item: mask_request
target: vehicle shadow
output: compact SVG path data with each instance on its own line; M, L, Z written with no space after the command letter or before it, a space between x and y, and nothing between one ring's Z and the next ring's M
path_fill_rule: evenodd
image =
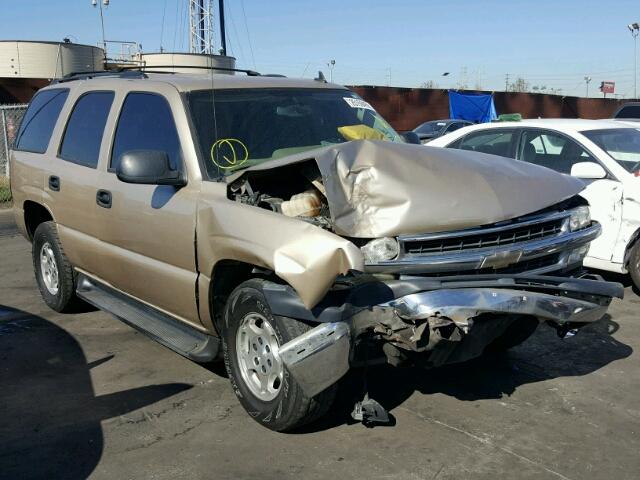
M188 384L176 383L146 386L103 395L95 395L90 374L91 369L112 359L111 355L88 364L79 343L67 332L44 318L0 305L0 437L0 478L15 479L48 478L85 479L92 473L101 458L104 440L100 421L125 414L191 388Z
M558 337L553 329L542 325L527 341L505 353L485 356L463 363L427 370L416 368L394 368L389 366L369 367L367 375L369 395L391 412L417 391L426 395L440 393L453 397L461 401L474 401L486 399L497 399L513 394L520 386L560 377L570 377L587 375L617 360L630 356L634 349L611 336L620 328L607 313L600 321L585 327L574 337L563 340ZM362 399L363 370L351 370L341 382L336 402L329 416L300 429L295 433L310 433L328 429L347 423L354 423L350 416L355 402Z

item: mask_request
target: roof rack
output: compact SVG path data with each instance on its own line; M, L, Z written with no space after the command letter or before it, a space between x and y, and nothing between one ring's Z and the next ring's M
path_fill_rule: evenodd
M84 80L99 77L108 77L131 78L147 78L147 75L143 71L127 70L120 68L115 70L74 72L65 75L59 79L55 79L50 83L55 84L78 80Z
M173 72L159 72L152 70L160 68L164 69L169 68L184 68L206 70L216 70L223 71L244 73L250 76L262 76L259 72L247 69L240 69L224 67L195 65L187 65L181 64L177 65L156 65L146 66L142 65L121 67L121 70L132 71L136 70L158 73L175 73Z
M100 77L137 78L148 78L147 73L157 73L172 74L176 72L162 70L156 70L154 69L183 68L207 70L217 70L224 71L245 73L249 76L261 76L261 74L253 70L222 67L213 67L197 65L156 65L150 66L136 65L134 66L125 66L111 70L93 71L73 72L66 75L59 79L54 79L51 84L61 83L78 80L85 80Z

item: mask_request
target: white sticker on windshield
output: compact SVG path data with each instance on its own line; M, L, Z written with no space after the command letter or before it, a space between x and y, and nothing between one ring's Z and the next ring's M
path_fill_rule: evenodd
M367 102L361 99L354 98L350 97L343 97L343 98L347 104L353 108L361 108L370 110L375 111L373 107Z

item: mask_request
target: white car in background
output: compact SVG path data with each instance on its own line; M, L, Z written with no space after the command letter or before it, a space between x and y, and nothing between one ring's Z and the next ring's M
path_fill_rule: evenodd
M536 119L517 122L501 122L469 126L433 140L429 146L465 149L498 155L537 164L583 179L587 185L581 195L589 201L591 208L591 216L602 225L602 235L592 243L584 262L585 266L620 273L629 273L636 287L640 288L640 130L638 124L609 120L553 119Z

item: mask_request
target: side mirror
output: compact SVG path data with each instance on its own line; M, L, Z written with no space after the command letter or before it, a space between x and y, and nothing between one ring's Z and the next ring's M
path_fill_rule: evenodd
M575 177L583 179L600 179L605 178L607 174L603 167L597 163L591 162L579 162L572 165L570 174Z
M172 170L170 166L169 158L166 152L154 150L130 150L121 155L119 164L116 170L117 178L123 182L135 184L165 185L182 186L186 185L186 180L180 171Z
M413 144L421 144L421 141L419 137L416 133L412 131L408 131L401 134L404 139L406 143Z

